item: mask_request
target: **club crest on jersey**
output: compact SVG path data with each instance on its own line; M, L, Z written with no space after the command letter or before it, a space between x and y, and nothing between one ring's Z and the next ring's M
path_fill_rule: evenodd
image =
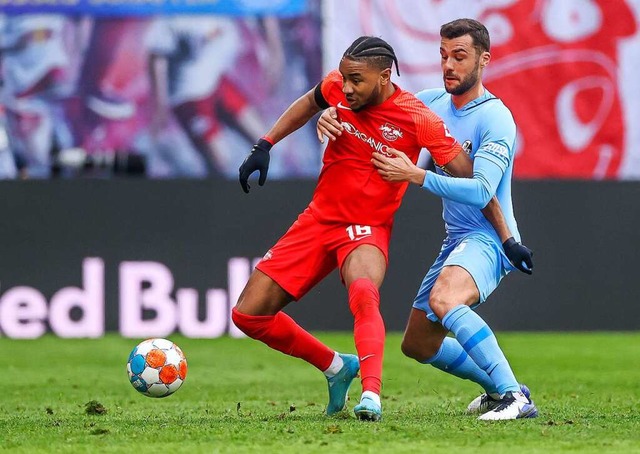
M386 123L379 128L382 133L383 137L387 140L391 142L403 137L402 131L396 126L390 123Z

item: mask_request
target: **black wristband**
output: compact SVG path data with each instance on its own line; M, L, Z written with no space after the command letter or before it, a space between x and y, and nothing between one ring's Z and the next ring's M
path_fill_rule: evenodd
M259 139L256 145L260 148L265 150L265 151L269 152L273 145L268 141L262 138L260 139Z

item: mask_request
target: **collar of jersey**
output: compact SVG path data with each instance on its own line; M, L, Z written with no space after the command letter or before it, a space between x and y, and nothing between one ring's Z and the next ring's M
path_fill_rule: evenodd
M450 94L450 105L452 113L456 116L459 117L465 116L473 112L476 107L490 100L497 98L485 88L483 94L477 98L465 104L462 108L458 109L454 106L453 101Z

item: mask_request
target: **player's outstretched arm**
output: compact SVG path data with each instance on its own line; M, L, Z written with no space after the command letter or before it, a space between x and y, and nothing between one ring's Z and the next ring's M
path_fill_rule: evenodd
M477 155L473 162L465 153L460 153L454 160L447 164L445 170L455 176L462 176L467 178L447 178L428 171L422 186L437 195L480 208L484 216L491 224L499 236L506 255L515 267L526 274L532 274L533 266L533 252L524 245L515 240L507 225L500 205L495 195L498 185L504 174L504 170L489 159ZM471 176L468 166L472 162Z
M248 180L251 174L256 171L259 171L259 178L258 183L261 187L266 181L270 158L270 150L273 145L298 129L309 121L321 109L316 102L314 96L314 90L312 89L292 103L265 135L254 144L250 153L245 159L239 169L239 180L242 188L245 193L249 193L250 186Z
M378 152L373 152L371 161L384 180L391 182L408 182L420 185L424 182L426 171L420 168L413 163L404 152L392 148L388 148L385 154Z
M306 124L313 116L322 109L316 102L314 94L315 88L310 90L291 104L279 118L266 135L276 143Z
M455 176L463 176L467 178L455 179L443 177L428 171L423 186L435 194L478 207L493 227L501 240L505 253L513 265L522 272L531 275L533 268L532 251L524 245L515 240L507 224L498 200L495 195L496 190L503 175L503 170L488 159L477 157L474 162L464 153L460 153L452 162L448 163L445 170ZM471 176L467 165L472 162Z
M532 251L514 239L505 219L499 203L494 194L502 174L496 171L492 172L484 170L484 165L491 169L490 164L481 158L477 164L478 169L474 173L474 164L465 153L461 153L448 164L446 170L456 176L463 176L468 178L448 178L424 170L413 164L403 152L393 149L387 149L391 157L378 153L374 153L372 161L381 176L387 181L398 182L406 181L425 187L437 195L479 207L487 220L491 223L499 236L506 254L515 267L528 274L532 274L533 265L532 256ZM431 181L427 184L429 177L436 182Z

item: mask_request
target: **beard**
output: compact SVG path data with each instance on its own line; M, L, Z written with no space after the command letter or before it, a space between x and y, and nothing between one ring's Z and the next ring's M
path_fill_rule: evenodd
M469 90L478 82L479 78L479 64L474 69L468 76L461 80L458 86L454 88L450 89L445 87L447 92L453 95L461 95Z
M352 111L356 112L360 111L365 108L377 101L379 97L381 90L377 87L375 87L365 101L359 106L355 108L352 107Z

